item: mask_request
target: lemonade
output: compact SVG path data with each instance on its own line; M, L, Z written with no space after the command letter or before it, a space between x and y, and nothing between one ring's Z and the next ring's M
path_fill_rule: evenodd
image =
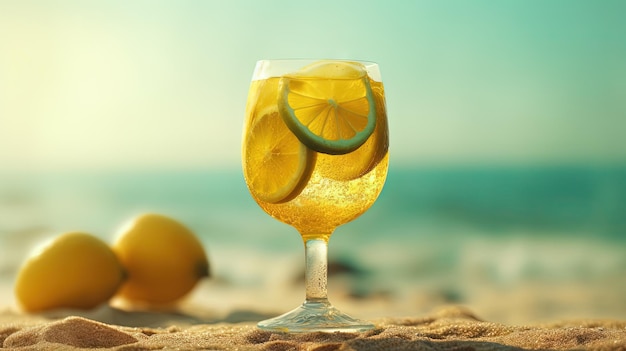
M290 175L280 174L280 166L271 166L267 172L260 172L255 159L263 156L256 156L255 150L248 150L255 145L243 142L243 164L246 181L255 200L271 216L294 227L304 236L313 236L328 237L336 227L354 219L363 213L374 203L382 188L386 178L388 158L388 132L383 84L366 75L370 85L375 118L373 129L361 145L354 150L341 154L329 154L328 150L320 151L313 150L308 146L304 146L310 154L297 157L304 158L303 172L290 194L278 202L258 194L255 178L261 178L260 182L281 182ZM251 82L250 92L247 104L247 111L244 135L249 134L253 128L255 133L274 133L278 127L266 128L255 128L259 123L280 125L284 123L280 110L281 77L269 77ZM359 79L345 77L305 76L307 83L317 89L324 90L333 80L345 85ZM300 146L298 138L291 135L293 147ZM280 126L287 133L291 133L287 127ZM270 145L269 152L276 152L275 148ZM263 122L266 118L272 122ZM294 154L294 150L286 150Z
M275 218L294 227L301 235L305 245L305 301L301 306L280 316L262 321L257 324L260 329L278 332L342 331L351 332L371 330L375 327L372 323L356 319L335 308L327 299L327 257L328 241L335 228L360 216L375 202L381 191L387 175L389 139L384 91L377 64L369 62L340 61L266 60L257 63L250 88L243 131L242 159L244 176L251 195L263 210Z

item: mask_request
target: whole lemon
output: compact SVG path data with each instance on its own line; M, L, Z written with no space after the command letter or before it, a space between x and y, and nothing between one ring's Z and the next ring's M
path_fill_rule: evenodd
M192 231L179 222L167 216L156 214L145 214L135 218L126 226L122 229L112 248L127 271L127 278L117 295L131 302L137 302L151 304L166 304L174 302L190 292L201 278L209 276L209 265L207 257L201 243Z
M35 312L59 308L68 308L89 309L107 301L114 295L124 278L124 271L119 261L109 246L104 242L96 237L86 233L72 232L58 236L38 253L28 259L18 273L15 285L15 294L18 302L25 311Z

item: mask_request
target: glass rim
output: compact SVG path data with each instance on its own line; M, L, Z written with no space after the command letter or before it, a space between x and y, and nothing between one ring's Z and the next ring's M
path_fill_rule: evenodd
M289 73L294 72L307 65L312 63L321 61L338 62L354 62L362 64L365 68L370 78L376 81L382 81L381 78L379 65L377 62L369 60L337 58L339 59L329 58L321 58L317 59L313 58L281 58L279 59L263 59L257 60L252 80L261 80L276 77L280 77Z

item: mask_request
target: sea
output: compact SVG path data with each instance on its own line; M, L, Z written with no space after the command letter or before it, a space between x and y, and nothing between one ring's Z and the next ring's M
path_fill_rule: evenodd
M385 186L376 203L362 216L338 228L329 241L329 260L334 263L329 289L335 284L345 295L360 301L394 300L396 313L421 313L434 304L457 304L471 306L495 320L549 319L556 314L565 316L626 318L626 166L487 166L397 167L391 166ZM258 207L249 194L240 169L223 170L109 171L56 172L0 175L0 276L9 283L24 259L47 239L67 231L84 231L112 242L123 224L140 213L151 212L169 215L192 229L201 240L208 254L214 279L227 283L235 289L264 289L300 279L303 263L303 245L297 231L267 215Z

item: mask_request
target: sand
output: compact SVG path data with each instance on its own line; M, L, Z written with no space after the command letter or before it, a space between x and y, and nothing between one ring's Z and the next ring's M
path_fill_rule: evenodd
M319 333L285 334L268 332L257 329L253 321L237 322L196 322L181 315L162 313L134 313L111 309L98 315L116 323L106 323L82 316L73 315L62 317L30 315L8 310L0 313L0 344L4 349L27 350L121 350L127 351L152 350L309 350L322 351L345 350L515 350L523 349L546 350L626 350L626 321L610 320L575 320L529 325L508 325L484 321L465 308L449 306L425 316L398 318L386 318L375 320L376 329L363 333ZM157 319L164 326L156 327L130 326Z

